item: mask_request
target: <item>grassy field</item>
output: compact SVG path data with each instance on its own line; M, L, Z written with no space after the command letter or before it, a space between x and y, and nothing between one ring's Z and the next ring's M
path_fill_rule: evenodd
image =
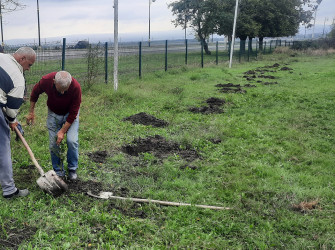
M0 246L4 249L77 249L151 248L156 249L174 248L209 249L335 249L335 200L334 195L335 125L335 87L334 54L318 55L294 54L290 52L261 56L254 62L233 65L232 70L224 66L207 66L203 69L186 67L147 74L141 78L122 79L116 93L112 85L96 84L88 88L83 85L83 99L80 115L80 153L79 182L69 183L70 190L61 196L53 197L42 192L34 182L39 176L22 144L12 139L12 154L14 165L14 177L18 188L28 187L31 193L28 197L9 201L0 198ZM37 120L35 126L27 126L23 121L29 107L28 102L22 106L19 119L23 122L26 139L42 167L46 170L52 169L49 155L46 122L46 97L42 96L36 106ZM86 191L109 191L119 196L226 207L230 210L217 210L198 208L194 206L165 206L110 199L106 200L90 197ZM164 128L132 123L123 119L143 112L168 123ZM162 140L148 150L138 147L141 152L131 156L124 148L134 147L139 141L154 142L153 138ZM210 106L207 102L210 98L224 102L222 106ZM164 143L174 146L162 152L155 150ZM230 83L241 86L231 87L225 91L223 85ZM190 153L193 157L185 157L185 152Z

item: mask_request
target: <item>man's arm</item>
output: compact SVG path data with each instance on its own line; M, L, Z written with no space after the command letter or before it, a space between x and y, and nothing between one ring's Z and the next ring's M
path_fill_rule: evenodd
M35 116L34 111L36 103L37 102L30 101L30 108L29 113L26 117L26 120L28 125L34 124Z

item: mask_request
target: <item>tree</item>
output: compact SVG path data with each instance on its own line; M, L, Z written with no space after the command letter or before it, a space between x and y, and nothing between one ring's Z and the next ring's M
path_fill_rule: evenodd
M333 23L332 28L331 30L327 36L332 39L335 39L335 23L334 25Z
M300 24L306 25L310 25L310 23L313 18L313 14L322 0L278 0L274 1L270 0L252 0L257 6L256 11L254 17L255 21L261 25L258 35L260 44L260 50L263 46L263 41L264 37L274 37L293 36L298 32Z
M203 0L180 0L172 3L168 5L172 12L176 17L172 22L174 23L176 27L179 26L186 28L187 25L194 29L197 39L203 44L204 48L206 54L211 54L210 50L209 52L207 41L206 41L213 32L215 24L214 23L215 19L214 18L215 9L212 7L215 1Z
M25 5L22 4L21 1L17 0L2 0L1 3L1 7L2 13L6 13L11 12L25 8Z

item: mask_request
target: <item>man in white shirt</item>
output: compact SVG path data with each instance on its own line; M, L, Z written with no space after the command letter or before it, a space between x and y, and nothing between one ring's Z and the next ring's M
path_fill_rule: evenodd
M23 102L25 87L24 71L29 70L36 60L36 53L31 47L21 47L12 55L0 53L0 109L1 107L0 116L0 182L3 192L4 198L10 198L23 196L27 196L30 192L26 189L20 190L16 188L13 177L13 173L11 157L10 138L10 129L13 130L18 125L17 116L19 109Z

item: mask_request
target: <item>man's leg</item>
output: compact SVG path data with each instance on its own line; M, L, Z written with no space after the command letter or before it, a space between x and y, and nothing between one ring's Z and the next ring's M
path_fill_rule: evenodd
M67 132L67 137L66 135L68 149L67 154L67 158L69 174L69 177L71 177L71 172L75 173L78 167L79 151L78 153L79 147L78 133L79 127L79 115L78 115L74 122L71 125L71 126Z
M47 125L47 126L49 133L49 148L51 157L52 165L54 170L57 174L59 176L65 176L64 166L63 165L63 161L61 160L60 149L58 145L56 143L57 137L57 133L63 125L62 121L62 117L64 116L59 116L54 113L50 110L48 110Z
M10 138L10 129L4 117L4 115L0 109L0 165L0 181L2 188L3 192L3 196L12 194L16 192L17 190L14 183L12 165L11 157Z

